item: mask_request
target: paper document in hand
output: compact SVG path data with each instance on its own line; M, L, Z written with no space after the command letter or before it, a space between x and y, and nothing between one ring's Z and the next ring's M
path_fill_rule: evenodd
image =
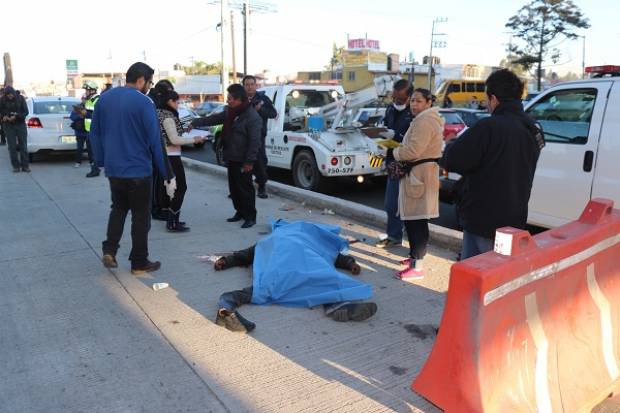
M392 149L396 148L400 146L400 143L394 140L390 139L384 139L382 140L375 140L375 143L378 145L388 149Z

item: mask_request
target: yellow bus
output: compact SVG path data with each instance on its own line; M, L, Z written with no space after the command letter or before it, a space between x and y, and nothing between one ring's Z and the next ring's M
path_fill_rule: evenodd
M485 80L444 80L440 85L436 93L437 100L437 104L443 107L467 107L475 109L486 107L486 103L487 97L485 91Z

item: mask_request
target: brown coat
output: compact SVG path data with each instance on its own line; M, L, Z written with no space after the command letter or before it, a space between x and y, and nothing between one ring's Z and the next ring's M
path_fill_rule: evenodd
M399 190L399 213L401 220L414 220L435 218L439 216L439 166L435 163L424 163L414 167L410 174L401 179ZM401 161L413 161L430 158L440 158L442 153L444 120L439 113L439 108L433 107L422 112L415 117L403 139L402 145L394 150L395 159Z

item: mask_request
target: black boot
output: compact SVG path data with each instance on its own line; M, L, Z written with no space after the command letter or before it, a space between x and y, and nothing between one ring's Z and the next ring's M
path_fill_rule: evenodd
M96 177L100 175L100 170L95 164L91 164L91 171L85 176L88 178L92 177Z
M169 209L169 216L167 222L167 228L168 232L186 232L190 230L190 228L183 225L179 222L180 211L175 212Z

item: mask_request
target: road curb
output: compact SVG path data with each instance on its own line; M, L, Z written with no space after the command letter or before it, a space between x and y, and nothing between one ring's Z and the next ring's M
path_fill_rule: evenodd
M338 215L356 220L379 229L385 229L387 222L385 212L381 210L331 196L297 188L277 182L270 181L266 190L271 194L297 202L303 202L307 205L321 210L330 209ZM458 231L431 224L429 226L431 239L431 243L455 251L460 251L462 243L462 233ZM197 171L225 178L227 174L226 168L204 162L183 157L183 162L187 168Z

